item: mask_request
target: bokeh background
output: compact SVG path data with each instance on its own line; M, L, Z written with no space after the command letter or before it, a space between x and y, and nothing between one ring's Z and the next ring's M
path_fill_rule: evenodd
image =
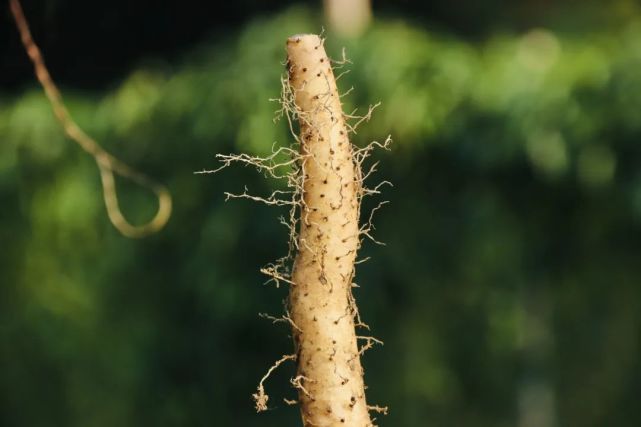
M327 19L322 2L238 0L219 4L193 0L158 2L53 0L24 3L35 36L76 120L110 152L171 187L175 210L166 229L142 241L123 238L107 220L95 162L64 136L34 76L3 1L0 32L0 425L9 427L216 426L295 426L300 422L297 410L281 402L295 395L287 383L294 367L285 365L266 383L272 410L255 415L250 396L266 369L292 347L287 328L257 317L260 312L280 314L287 289L265 285L258 268L284 254L288 232L277 220L285 212L244 201L224 202L224 191L267 193L279 185L244 167L213 175L194 175L194 171L216 167L214 154L242 151L258 155L290 140L284 122L272 123L288 34L325 30L329 54L340 59L342 46L353 63L341 82L342 89L356 88L345 100L347 109L383 103L354 139L357 145L394 136L393 150L374 156L381 161L377 178L395 183L382 197L391 202L376 215L376 236L388 246L365 244L361 254L373 258L359 267L357 297L363 317L386 346L369 351L364 358L369 401L391 407L390 415L379 419L380 426L545 427L641 426L641 349L641 9L635 0L375 1L370 24L359 34L341 31L340 20ZM156 209L154 197L126 181L117 181L124 211L133 222L145 222Z

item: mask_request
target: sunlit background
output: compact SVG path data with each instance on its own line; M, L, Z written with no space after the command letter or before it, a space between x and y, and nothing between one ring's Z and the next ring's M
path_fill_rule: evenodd
M215 153L243 152L259 155L291 140L285 122L273 123L288 35L325 29L329 55L340 60L343 46L352 64L340 80L346 110L383 102L353 140L359 145L393 135L392 151L375 154L381 163L376 178L394 182L381 197L391 202L376 214L376 237L388 245L365 244L356 280L361 314L385 345L366 352L364 361L370 403L390 406L390 415L378 419L380 426L541 427L641 426L641 121L641 8L634 0L375 1L370 11L366 2L234 0L216 10L208 1L25 2L25 11L74 119L109 151L170 187L175 209L167 228L146 239L123 238L107 219L96 162L65 137L35 79L4 2L0 34L0 425L9 427L298 426L299 412L281 401L296 395L287 382L294 368L286 365L267 381L271 411L256 415L250 396L267 367L293 347L286 327L258 317L258 313L280 314L287 289L267 285L258 268L286 253L287 231L277 219L286 212L240 200L224 202L224 191L268 193L278 185L247 168L230 169L216 175L194 175L194 171L216 167ZM156 210L154 196L124 180L117 181L123 211L135 224L148 220Z

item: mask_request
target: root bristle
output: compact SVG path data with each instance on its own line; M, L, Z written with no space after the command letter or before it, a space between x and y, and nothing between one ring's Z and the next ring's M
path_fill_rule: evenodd
M254 397L256 411L259 412L266 411L268 408L267 404L270 397L266 393L264 387L264 383L269 377L275 369L279 367L282 363L288 360L296 360L297 356L295 355L285 355L273 364L262 378L259 383L256 393L252 394L253 399Z

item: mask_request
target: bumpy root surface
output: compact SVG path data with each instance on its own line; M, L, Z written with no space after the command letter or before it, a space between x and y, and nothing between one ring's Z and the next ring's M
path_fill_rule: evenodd
M274 322L284 322L291 326L296 352L279 359L261 380L254 397L258 412L267 409L268 398L263 384L274 369L287 360L297 360L297 374L290 382L298 392L298 400L284 400L289 404L299 403L304 427L373 427L369 412L386 413L388 408L367 405L360 357L364 351L382 342L373 337L356 335L356 327L369 328L361 320L352 293L355 268L357 253L363 239L368 238L377 243L372 236L372 217L384 201L371 211L367 221L359 226L361 201L363 197L378 193L381 186L389 183L384 181L369 189L363 182L376 171L376 163L363 171L363 162L375 148L387 149L392 140L373 142L363 148L357 148L350 143L348 135L355 132L358 125L368 119L376 106L370 107L365 115L343 114L332 63L325 51L322 39L316 35L294 35L287 40L287 75L282 80L279 116L287 119L296 142L290 146L274 149L272 155L263 158L245 155L217 155L222 164L215 172L236 163L251 165L272 178L285 179L288 189L275 191L267 196L251 195L246 188L241 194L226 193L227 198L245 198L271 205L289 207L289 216L280 221L290 229L289 255L261 269L277 284L286 283L290 291L285 315L278 317L262 315Z
M302 163L303 204L298 242L299 249L294 265L289 304L292 319L302 330L293 330L298 359L298 374L305 389L298 393L304 426L371 426L365 398L363 376L354 322L355 309L351 295L352 279L359 242L360 170L354 160L354 153L348 138L339 95L331 66L320 38L314 35L297 35L287 40L289 81L295 100L300 128Z

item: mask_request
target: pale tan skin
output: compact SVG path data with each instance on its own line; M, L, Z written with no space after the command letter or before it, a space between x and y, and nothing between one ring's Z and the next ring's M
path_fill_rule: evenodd
M321 40L317 35L297 35L289 38L287 42L289 81L295 97L296 108L299 113L301 129L300 139L304 178L303 183L303 199L298 245L299 249L295 262L290 290L289 309L292 322L298 365L297 377L293 381L298 389L304 427L373 427L365 399L363 375L355 330L355 308L351 294L355 258L359 245L359 211L361 182L359 169L355 164L333 72Z

